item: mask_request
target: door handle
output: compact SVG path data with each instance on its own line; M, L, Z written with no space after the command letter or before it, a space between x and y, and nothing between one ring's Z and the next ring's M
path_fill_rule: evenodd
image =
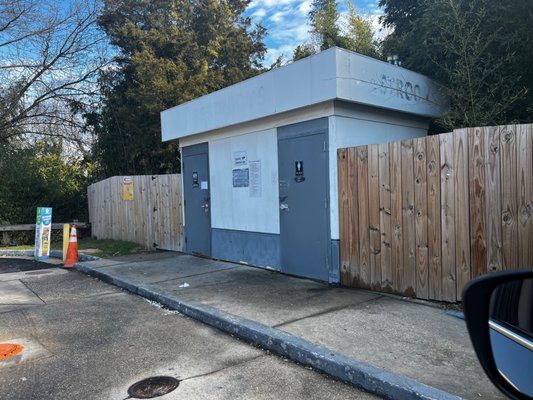
M205 204L201 205L201 208L205 209L204 210L204 212L208 213L209 211L209 203L203 203Z
M288 204L284 203L280 203L280 210L285 211L283 210L287 210L288 212L289 208Z

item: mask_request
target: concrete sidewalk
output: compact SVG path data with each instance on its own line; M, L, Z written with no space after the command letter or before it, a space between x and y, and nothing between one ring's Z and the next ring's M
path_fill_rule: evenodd
M167 306L290 359L362 387L368 391L392 399L453 399L459 397L470 399L505 399L485 376L475 356L468 337L464 321L449 315L442 308L364 290L340 288L309 280L292 277L266 270L200 258L173 252L160 252L77 263L75 268Z

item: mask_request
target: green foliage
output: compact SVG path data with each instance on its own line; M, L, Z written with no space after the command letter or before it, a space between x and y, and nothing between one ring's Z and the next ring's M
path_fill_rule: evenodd
M355 52L375 58L380 58L380 45L374 37L374 31L369 19L364 17L357 13L357 10L351 1L347 1L348 9L348 17L346 29L346 48Z
M88 122L94 129L97 136L95 155L101 166L99 173L102 177L121 174L148 174L178 172L180 166L178 150L175 143L161 143L160 120L159 113L166 109L251 77L261 71L260 62L266 50L262 41L265 31L262 27L252 27L251 19L241 16L250 0L244 0L191 2L183 0L106 0L104 12L99 19L99 24L114 44L120 48L121 54L116 60L116 67L101 74L100 80L103 96L102 108L88 115Z
M0 173L2 180L0 187L0 224L22 224L35 222L36 208L40 206L46 206L53 207L53 221L66 222L74 219L83 220L87 218L86 181L86 170L84 166L79 160L62 156L62 143L58 140L53 142L41 142L31 148L23 148L5 144L1 144Z
M320 51L336 46L341 47L346 47L346 37L342 35L338 25L339 15L336 0L314 0L311 6L311 10L309 14L312 34L317 35L319 46Z
M312 55L316 53L316 51L314 47L310 44L306 43L306 44L299 45L294 49L292 60L295 61L305 58Z
M368 18L366 18L358 13L351 0L347 0L348 14L344 23L341 20L336 0L314 0L309 15L311 30L315 45L308 43L297 46L293 54L293 61L300 59L335 46L350 50L365 55L376 58L380 58L380 43L375 39L372 25Z
M533 0L515 0L504 2L485 0L381 0L380 5L385 7L384 23L395 31L386 38L384 45L385 54L398 54L405 67L427 75L446 86L451 102L451 110L438 122L443 128L450 129L466 126L496 125L517 122L530 122L533 109L533 74L531 66L533 59L533 37L531 29L533 25Z
M107 239L102 239L82 238L78 237L78 248L80 252L101 258L127 255L139 253L145 250L142 245L126 241ZM19 240L14 240L17 244L17 246L3 247L0 244L0 250L32 250L34 247L34 235L33 231L24 242L29 244L19 244L23 242ZM62 250L62 240L58 241L52 242L51 247L52 250Z

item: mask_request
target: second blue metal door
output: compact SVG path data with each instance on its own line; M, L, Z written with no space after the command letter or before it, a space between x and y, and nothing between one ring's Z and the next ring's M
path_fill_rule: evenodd
M329 275L329 262L328 258L329 246L329 207L327 134L324 132L304 136L292 137L278 137L280 213L281 257L282 271L290 274L328 281Z

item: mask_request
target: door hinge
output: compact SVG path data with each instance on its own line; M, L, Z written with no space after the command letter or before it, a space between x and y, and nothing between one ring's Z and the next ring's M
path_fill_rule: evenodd
M324 205L326 210L328 207L328 198L325 198L324 201Z
M326 152L327 150L327 141L324 141L323 144L323 151Z

